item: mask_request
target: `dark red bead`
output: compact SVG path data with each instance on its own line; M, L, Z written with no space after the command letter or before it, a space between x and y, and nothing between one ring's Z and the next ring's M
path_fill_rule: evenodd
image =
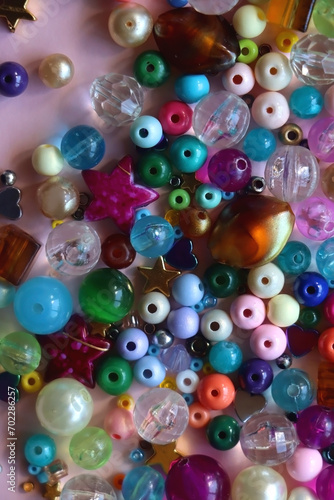
M136 252L132 246L130 242L129 236L121 233L116 233L118 234L113 234L107 237L102 244L101 249L101 258L105 264L109 267L113 269L122 269L127 267L131 265L134 260L136 256Z

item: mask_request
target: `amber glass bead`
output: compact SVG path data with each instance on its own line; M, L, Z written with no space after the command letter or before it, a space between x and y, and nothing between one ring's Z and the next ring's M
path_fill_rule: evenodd
M34 240L34 238L15 225L9 224L0 228L0 276L16 286L19 285L32 263L41 245Z
M189 8L177 8L164 13L159 16L154 26L154 36L158 47L163 56L173 65L188 74L214 74L227 69L234 65L240 53L240 47L233 27L221 16L208 16Z
M317 397L317 404L325 407L334 408L334 364L330 362L324 361L319 364L318 369Z
M322 171L321 184L322 189L326 197L332 201L334 201L334 164L332 164Z
M188 207L180 212L179 220L179 224L181 229L186 237L190 238L195 238L200 237L207 233L210 229L212 224L209 215L207 211L203 209L199 209L195 207Z
M271 0L268 7L267 14L267 20L271 23L277 24L283 27L300 31L305 32L308 27L316 0Z

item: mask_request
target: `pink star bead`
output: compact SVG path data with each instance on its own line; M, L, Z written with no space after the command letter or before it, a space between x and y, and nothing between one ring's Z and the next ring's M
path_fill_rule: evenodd
M87 170L82 172L83 179L95 197L85 212L85 220L90 221L95 221L110 217L122 231L129 233L134 223L135 209L145 206L159 198L159 194L155 191L146 187L139 185L134 182L133 166L133 160L131 156L127 155L121 159L110 174L94 170Z

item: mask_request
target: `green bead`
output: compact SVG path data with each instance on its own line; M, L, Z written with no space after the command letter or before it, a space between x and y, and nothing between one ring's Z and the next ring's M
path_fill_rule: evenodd
M218 298L224 298L236 293L240 282L239 277L238 271L234 268L225 264L216 263L207 268L204 274L203 280L209 292Z
M319 310L311 307L306 307L302 309L299 316L298 321L303 327L308 328L312 328L316 327L318 323L319 323L321 318L321 314Z
M333 38L334 34L334 7L333 0L318 0L315 5L313 12L312 18L315 26L319 33L328 37L329 38Z
M170 163L166 156L160 153L154 152L149 153L144 155L139 161L137 165L136 172L144 184L150 187L155 188L161 187L169 183L170 179L172 175L172 168Z
M99 365L96 371L96 381L100 388L110 395L119 395L126 392L132 384L133 376L132 370L130 364L125 359L116 356L104 358L103 360Z
M94 427L86 427L72 437L69 447L69 452L71 457L76 464L84 469L91 470L95 470L106 464L110 458L112 451L112 442L110 437L102 428Z
M208 426L206 431L209 442L212 447L219 450L224 451L228 450L236 446L239 441L240 427L238 423L234 418L227 415L220 415L213 418L210 422Z
M188 207L190 203L190 196L188 192L186 190L182 189L175 189L170 192L168 199L169 204L172 209L177 210L182 210Z
M170 67L168 63L158 51L150 50L144 52L137 57L134 64L134 75L136 80L142 85L151 88L155 88L164 84L170 76Z
M237 61L242 63L249 64L256 60L259 54L258 47L254 41L249 39L242 39L240 40L239 41L240 51L240 55L238 56Z
M172 145L170 149L170 158L175 167L180 171L184 173L192 173L198 170L205 162L208 155L207 146L194 136L188 135L184 135L177 138Z
M210 209L214 208L218 206L222 199L221 190L211 184L206 183L199 185L196 190L195 195L195 199L199 206L206 209Z
M124 274L117 270L109 268L102 268L89 272L82 282L79 289L79 301L82 311L93 321L105 323L116 322L121 320L128 314L132 307L134 299L134 292L132 284Z
M0 348L0 363L5 370L14 375L23 375L28 374L35 370L39 365L41 357L41 348L39 343L33 335L29 333L18 331L20 332L14 332L7 335L1 339Z

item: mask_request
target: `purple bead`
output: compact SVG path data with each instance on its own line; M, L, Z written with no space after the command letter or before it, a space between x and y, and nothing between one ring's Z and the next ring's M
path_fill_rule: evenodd
M334 498L334 469L331 465L321 471L317 479L316 486L316 490L319 500L329 500Z
M310 197L298 203L295 211L296 219L296 223L299 231L307 238L318 241L322 241L334 236L334 204L328 199L316 197Z
M173 462L166 479L165 489L167 500L191 500L195 499L206 500L228 500L230 495L230 481L228 475L221 466L214 458L203 455L191 455Z
M0 64L0 94L7 97L15 97L21 94L26 90L28 83L28 75L24 67L17 63L8 61Z
M187 351L185 346L182 344L178 344L172 346L167 349L163 350L160 355L160 359L166 368L170 373L178 373L182 371L187 370L190 366L191 361L191 357Z
M314 123L309 132L308 137L308 141L309 147L312 153L318 158L326 162L330 163L334 161L334 117L327 117L321 119Z
M196 311L189 307L185 306L178 309L172 310L169 314L167 318L167 327L172 334L177 338L186 339L196 335L199 329L199 317Z
M235 192L245 187L248 183L251 177L252 170L251 163L246 154L236 149L224 149L216 153L211 159L208 166L208 174L211 182L218 186L221 189L226 192Z
M307 408L300 413L296 428L300 441L306 446L310 448L317 449L325 448L334 442L334 412L330 409L319 405L315 405Z
M149 342L147 336L144 331L134 327L130 327L122 331L118 337L116 343L116 347L121 357L129 361L133 361L142 358L147 352L149 346Z
M240 366L239 371L239 382L242 388L243 389L250 393L256 394L260 394L266 390L271 384L273 380L273 371L270 365L267 361L256 358L254 358L246 361Z

